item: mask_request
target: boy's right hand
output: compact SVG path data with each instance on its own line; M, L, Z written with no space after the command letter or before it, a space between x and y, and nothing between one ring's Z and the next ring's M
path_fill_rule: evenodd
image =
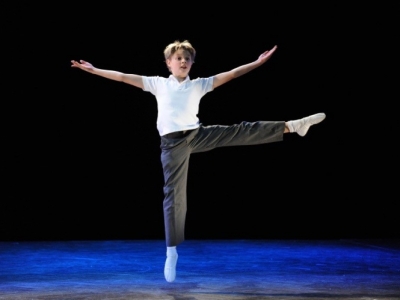
M79 68L85 71L92 72L94 68L92 64L83 60L80 60L80 62L73 60L71 60L72 65L70 66L72 67Z

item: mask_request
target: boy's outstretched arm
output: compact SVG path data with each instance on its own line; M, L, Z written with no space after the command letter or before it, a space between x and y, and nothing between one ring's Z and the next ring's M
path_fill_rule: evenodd
M213 84L213 88L215 88L223 84L224 84L233 79L243 75L247 73L260 66L270 59L273 54L276 50L277 49L277 45L276 45L270 50L268 50L261 54L257 60L251 63L246 64L238 67L226 72L220 73L216 75L215 76Z
M126 83L143 89L143 85L142 76L134 74L128 74L116 71L96 68L90 63L86 61L82 60L79 61L71 60L71 67L78 68L85 71L105 78Z

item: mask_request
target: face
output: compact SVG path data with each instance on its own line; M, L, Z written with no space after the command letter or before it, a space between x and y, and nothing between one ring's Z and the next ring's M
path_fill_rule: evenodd
M168 60L167 58L167 66L169 67L172 74L175 77L180 81L184 80L188 75L193 63L190 53L187 51L182 49L178 49Z

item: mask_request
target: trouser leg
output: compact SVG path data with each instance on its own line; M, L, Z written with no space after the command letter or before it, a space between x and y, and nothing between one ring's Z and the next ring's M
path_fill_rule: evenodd
M187 204L187 179L189 159L190 153L188 148L184 142L172 148L166 149L162 149L161 160L163 166L164 182L164 188L163 186L164 196L163 206L164 214L164 219L166 242L167 246L176 246L184 240L184 231L186 218Z
M192 153L208 151L220 147L234 146L253 145L264 144L281 141L283 140L283 134L285 126L285 121L258 121L256 122L241 122L241 123L228 126L223 125L199 126L198 131L194 137L190 142L191 151Z

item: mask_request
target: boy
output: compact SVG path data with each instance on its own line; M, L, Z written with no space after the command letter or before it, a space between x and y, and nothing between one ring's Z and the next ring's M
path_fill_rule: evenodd
M164 198L163 203L166 244L167 248L164 275L167 282L174 282L176 275L176 266L178 258L177 247L184 239L184 232L186 212L186 188L189 160L190 154L208 151L219 147L263 144L282 141L284 133L297 133L304 137L311 126L320 122L325 119L325 113L320 113L296 120L290 121L270 121L244 122L229 126L216 125L212 126L203 126L197 117L200 100L205 94L237 77L241 76L266 63L277 49L276 45L259 56L257 60L211 77L205 78L190 79L189 74L197 52L188 40L182 42L177 40L167 46L164 50L165 63L171 74L168 78L156 76L145 76L95 68L91 63L82 60L78 61L72 60L72 66L96 75L109 79L129 84L151 93L156 97L158 110L157 127L161 140L161 159L164 177Z

